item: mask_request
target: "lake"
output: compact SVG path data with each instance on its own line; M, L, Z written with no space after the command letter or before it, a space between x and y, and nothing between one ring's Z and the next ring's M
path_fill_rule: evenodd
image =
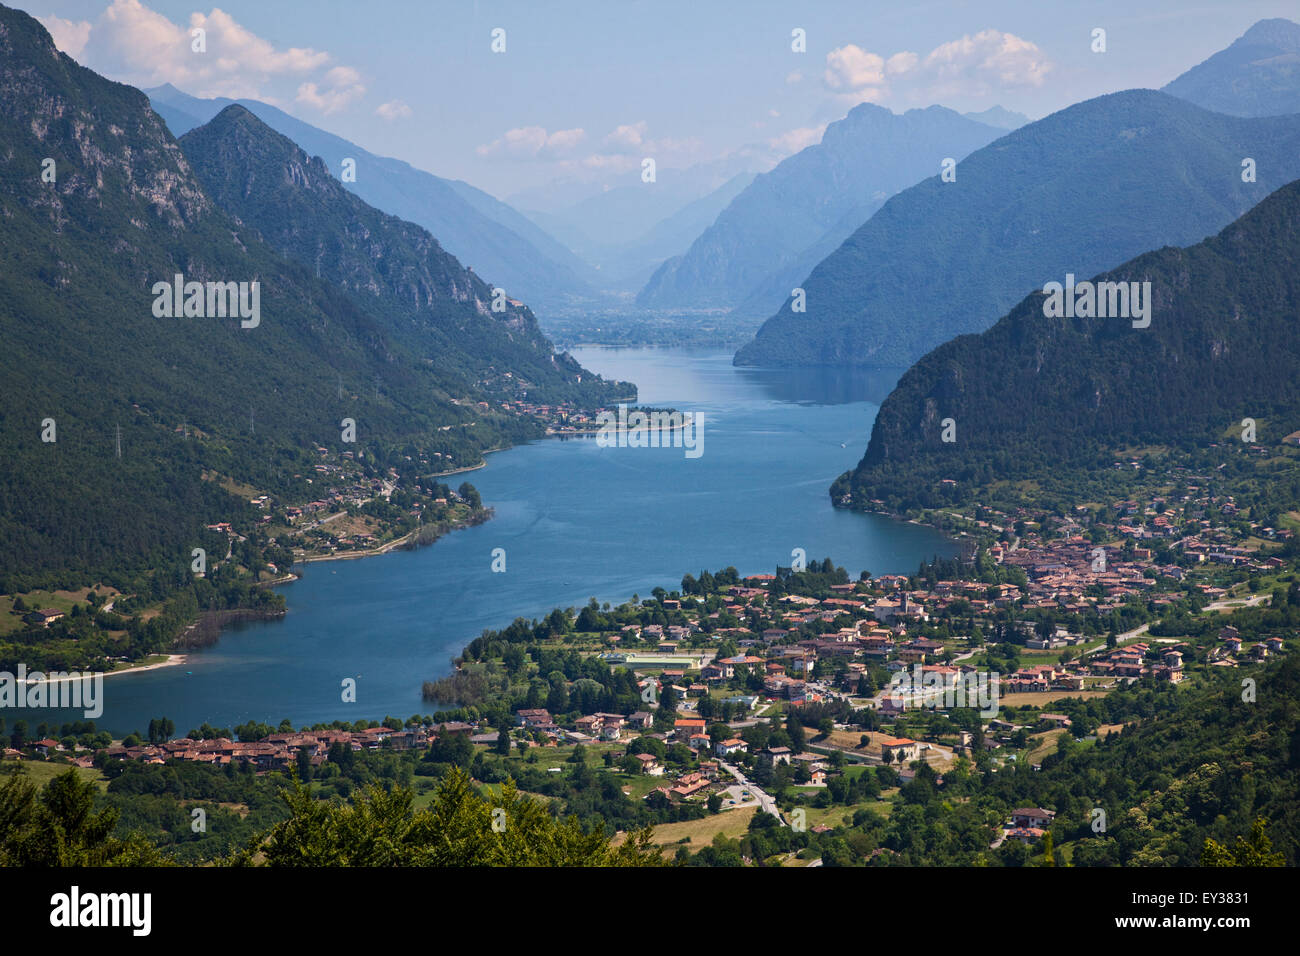
M228 728L250 720L304 724L429 713L436 708L421 699L422 681L446 675L462 647L484 630L596 598L604 604L679 586L683 574L734 566L743 573L771 572L801 547L810 561L829 556L852 575L912 572L923 559L956 553L950 541L931 528L832 508L827 491L833 479L856 464L865 449L876 410L900 372L734 369L730 352L593 348L574 351L582 365L605 376L637 383L640 404L704 413L702 455L690 459L683 448L602 447L592 438L540 441L489 455L487 467L444 481L471 481L496 513L490 522L446 536L430 547L365 559L313 563L297 569L303 578L282 588L289 608L284 620L238 625L211 648L190 653L188 664L104 680L105 710L97 725L117 733L146 729L151 717L169 716L181 735L204 722ZM26 718L33 733L38 723L79 719L81 715L47 710L5 713L8 722ZM341 681L356 679L357 702L342 703ZM493 550L505 549L505 573L492 572Z

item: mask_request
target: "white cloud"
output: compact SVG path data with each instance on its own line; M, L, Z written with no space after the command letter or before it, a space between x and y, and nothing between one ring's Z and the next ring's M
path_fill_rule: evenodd
M299 85L295 101L316 109L326 114L335 113L347 107L364 95L366 88L360 81L360 75L354 68L341 66L330 69L324 76L325 86L312 81Z
M980 97L1014 88L1041 86L1053 65L1034 43L1012 34L989 29L942 44L923 57L911 51L900 51L886 57L849 43L827 54L823 82L825 88L840 100L851 103L868 102L878 103L887 98L927 101L950 96Z
M572 129L555 131L548 136L546 146L553 152L566 152L577 146L585 137L585 131L581 127Z
M540 156L551 157L569 152L585 138L585 130L578 128L549 132L543 127L531 126L512 129L490 143L478 146L476 152L481 158L498 157L531 159Z
M768 141L767 145L780 157L791 155L820 142L827 124L823 124L812 127L803 127L792 129Z
M196 96L254 97L275 103L292 99L328 113L341 109L363 96L366 90L359 72L348 66L334 65L328 52L302 47L277 48L272 42L253 33L220 8L190 14L188 23L176 23L138 0L112 0L96 20L75 22L49 16L42 20L60 49L84 65L120 81L145 88L169 82ZM205 30L205 53L192 50L192 30Z
M643 120L633 124L621 125L605 137L604 144L617 148L637 149L645 144L645 136L647 129L647 122Z
M589 169L593 169L617 172L626 172L640 167L640 161L632 157L619 154L592 154L579 161L580 165Z
M399 119L408 118L414 114L412 108L402 100L399 99L380 104L376 109L376 115L390 122Z
M69 56L75 59L80 55L86 44L93 25L88 21L71 21L51 15L36 18L50 33L57 48Z
M925 57L924 70L933 73L940 88L970 90L982 94L1013 87L1041 86L1052 65L1036 45L1012 34L987 30L941 45Z
M827 53L826 68L822 78L826 87L842 95L848 95L871 101L878 99L884 93L885 75L885 61L880 55L868 52L853 44L848 44Z
M916 54L908 51L902 51L891 56L885 63L885 67L887 75L899 75L913 70L920 59Z
M794 85L800 83L803 78L803 74L799 71L793 71L786 75L785 82L788 85Z

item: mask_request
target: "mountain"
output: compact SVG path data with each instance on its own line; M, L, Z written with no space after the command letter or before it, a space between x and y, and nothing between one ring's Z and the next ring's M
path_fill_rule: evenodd
M179 144L208 195L227 212L254 229L281 254L309 268L320 277L345 289L360 307L374 315L444 380L466 391L477 388L492 396L597 405L614 396L601 380L580 368L569 356L556 357L529 309L514 299L502 303L503 312L492 312L493 290L473 272L464 268L425 229L374 209L342 186L319 157L311 158L287 137L280 135L242 106L230 105L207 124L185 133Z
M600 274L593 282L601 291L625 295L635 294L665 260L685 249L754 178L754 173L740 173L705 195L690 201L650 227L641 235L625 242L603 245L568 231L572 227L543 214L536 214L539 222L545 223L548 219L557 223L557 234L572 236L574 249L581 250Z
M436 454L450 466L475 464L485 449L538 436L537 424L478 406L480 368L435 368L408 320L405 324L283 256L214 202L143 92L102 78L56 50L46 29L25 14L0 6L0 254L0 372L6 385L0 400L0 591L22 590L34 582L66 588L98 579L128 583L147 571L162 594L188 576L189 550L208 522L257 523L244 490L252 487L292 502L317 496L310 478L320 460L313 445L341 451L341 419L355 419L358 455L399 464ZM249 306L256 281L260 306L256 317L164 317L165 289L179 273L187 282L244 283ZM430 248L424 266L455 268ZM442 304L454 320L464 299Z
M1282 437L1300 426L1300 341L1293 329L1300 307L1300 181L1279 189L1217 235L1188 248L1167 247L1138 256L1092 281L1150 283L1149 326L1136 328L1131 319L1047 317L1043 292L1033 292L986 332L959 337L929 353L904 375L878 412L866 453L854 472L837 480L831 494L842 503L866 506L874 500L893 510L935 506L968 497L993 481L1012 488L1021 480L1039 481L1077 469L1105 475L1115 460L1113 449L1221 440L1230 428L1233 441L1240 439L1242 418L1258 420L1262 444L1280 446ZM947 418L953 440L943 441Z
M351 142L307 124L273 106L253 100L205 99L189 96L169 84L145 91L177 137L233 104L240 105L313 156L321 156L334 176L340 176L345 157L356 161L356 181L342 184L370 205L429 230L459 260L508 294L544 310L570 306L595 294L584 277L591 270L569 250L516 210L466 183L440 178L395 159L377 156Z
M1187 71L1165 86L1162 91L1208 109L1230 115L1251 117L1300 113L1300 24L1281 18L1260 20L1227 48Z
M1030 122L1029 117L1017 112L1008 110L1000 106L994 106L979 112L967 112L962 114L966 118L1005 130L1014 130Z
M1300 175L1300 117L1237 118L1216 114L1157 91L1135 90L1090 99L1032 123L973 153L957 166L955 182L943 182L937 175L897 195L804 279L806 313L793 313L791 298L735 356L737 365L907 365L954 336L985 330L1030 290L1067 274L1088 275L1114 266L1150 248L1195 242L1229 224L1271 191ZM1243 182L1243 157L1256 160L1257 182Z
M760 285L765 287L760 311L767 316L806 274L798 272L810 246L833 250L894 193L914 183L948 157L959 159L1000 136L1003 132L938 106L897 115L882 107L864 103L828 127L820 143L803 150L754 180L680 256L667 261L656 271L637 297L638 306L655 309L730 309L745 301Z
M755 173L765 162L750 149L741 149L724 158L682 166L657 165L654 182L643 182L639 156L632 170L621 173L614 181L605 183L555 182L526 189L506 197L510 204L522 210L586 261L596 262L611 251L637 241L659 223L692 204L724 189L738 176Z

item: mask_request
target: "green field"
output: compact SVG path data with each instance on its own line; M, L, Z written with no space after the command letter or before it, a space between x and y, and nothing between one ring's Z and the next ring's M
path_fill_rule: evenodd
M5 760L0 763L0 773L5 777L13 773L22 773L39 788L44 788L52 779L72 768L70 764L50 761L34 760ZM82 779L94 782L101 790L105 788L107 780L98 769L75 768Z

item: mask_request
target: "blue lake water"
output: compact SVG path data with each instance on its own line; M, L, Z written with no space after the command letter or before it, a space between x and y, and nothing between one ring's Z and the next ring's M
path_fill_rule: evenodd
M191 654L187 665L104 680L105 710L97 725L119 733L145 729L151 717L170 716L181 734L205 721L226 728L252 719L275 724L287 716L296 726L323 721L406 717L436 709L421 699L421 683L449 673L451 661L470 639L519 617L538 617L556 606L580 606L590 597L614 604L657 587L676 589L684 573L733 566L746 574L790 565L792 549L803 548L810 560L829 556L853 575L909 572L934 554L951 555L956 550L941 534L921 526L833 509L827 491L834 477L856 465L866 446L876 409L898 374L835 370L749 370L732 368L730 353L659 349L582 349L575 353L583 365L606 376L638 383L640 403L704 413L703 454L691 460L681 448L603 448L593 438L540 441L492 454L485 468L444 481L472 481L496 515L487 524L449 534L428 548L360 560L321 562L298 568L303 578L284 587L289 612L282 621L247 624L225 632L217 646ZM13 710L6 718L57 723L81 714ZM356 678L357 702L341 702L341 681ZM494 548L506 549L506 573L491 572Z

